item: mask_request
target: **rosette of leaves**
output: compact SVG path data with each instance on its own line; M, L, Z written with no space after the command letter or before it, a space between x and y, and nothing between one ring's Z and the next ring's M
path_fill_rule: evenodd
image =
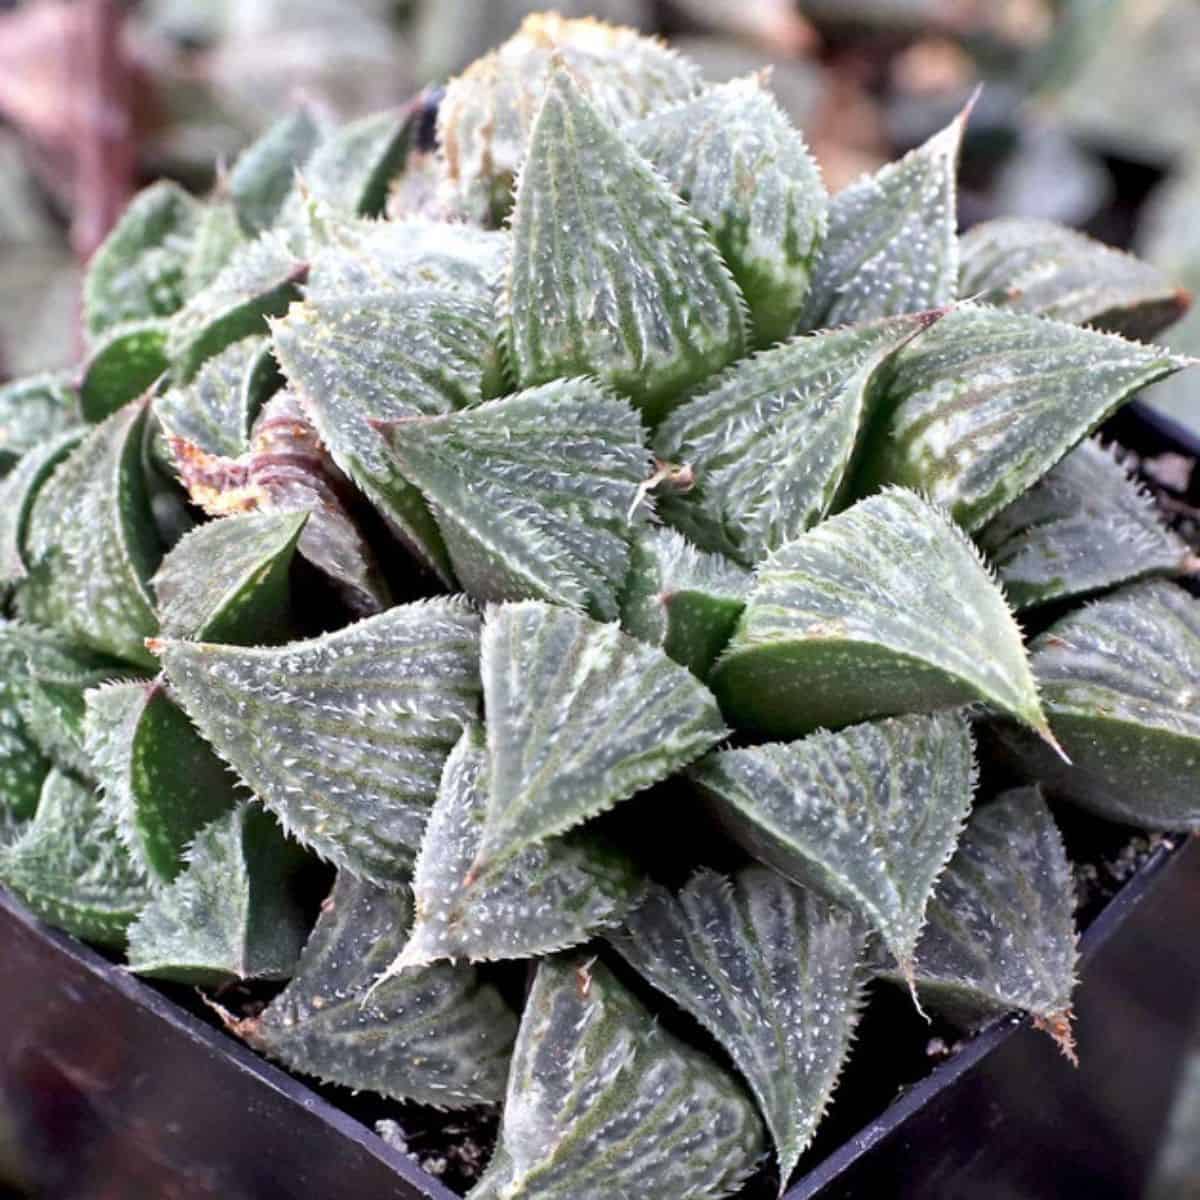
M295 117L234 166L232 195L199 202L164 184L141 195L93 262L85 306L93 345L81 386L43 379L0 392L4 458L0 878L52 921L113 943L128 933L133 970L212 986L243 978L291 981L269 1006L230 1026L294 1071L447 1108L503 1101L498 1144L476 1198L728 1195L758 1169L784 1184L808 1146L848 1056L870 970L898 976L929 1010L972 1019L1021 1009L1068 1043L1075 956L1068 868L1051 809L1033 787L996 799L995 755L976 755L980 725L993 725L1043 792L1147 828L1196 829L1198 604L1177 582L1196 562L1111 454L1087 440L1113 411L1187 361L1111 331L1156 329L1183 301L1167 281L1078 237L956 233L955 170L966 112L925 145L831 198L803 141L757 78L706 88L686 61L629 31L546 16L451 84L431 158L420 107L332 130ZM308 855L338 870L306 945L304 888L330 878ZM1013 611L1053 604L1058 621L1029 645Z

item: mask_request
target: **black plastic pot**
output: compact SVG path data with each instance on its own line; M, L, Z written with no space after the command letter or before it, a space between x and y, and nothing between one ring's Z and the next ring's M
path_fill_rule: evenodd
M78 942L46 927L0 891L0 1196L5 1182L51 1200L455 1200L455 1194L368 1129L300 1083ZM1185 1051L1200 1011L1200 847L1184 838L1160 843L1091 922L1082 938L1083 978L1076 1012L1081 1068L1073 1070L1045 1036L1012 1019L995 1025L952 1054L906 1091L879 1102L875 1115L835 1147L827 1130L785 1200L920 1199L927 1200L1043 1200L1084 1194L1092 1200L1135 1200L1149 1176ZM1109 428L1113 436L1145 456L1172 450L1200 455L1200 446L1174 424L1135 406ZM879 1028L861 1038L855 1070L871 1073ZM901 1035L919 1047L921 1028L908 1024Z

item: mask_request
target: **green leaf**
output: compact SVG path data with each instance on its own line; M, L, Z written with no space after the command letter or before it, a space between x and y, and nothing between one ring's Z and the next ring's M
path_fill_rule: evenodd
M954 707L979 699L1044 733L1046 725L1019 631L1001 592L968 539L938 510L910 491L892 489L860 502L779 549L762 564L733 639L710 678L726 716L736 725L779 737L794 737L824 726L835 727L875 716Z
M226 266L234 255L247 241L239 225L234 205L228 201L206 203L200 215L185 268L185 282L186 294L189 298L209 286Z
M17 640L8 636L10 623L0 620L0 847L9 844L34 816L43 784L51 766L30 734L20 713L22 694L21 683L27 672L23 650Z
M561 67L553 71L531 132L528 156L521 173L512 225L512 263L507 289L508 345L518 386L528 387L566 376L593 375L631 397L654 424L681 394L745 353L744 300L708 235L648 164L634 152Z
M1036 1025L1050 1033L1068 1057L1074 1056L1071 1028L1071 1003L1077 957L1073 912L1074 890L1070 867L1058 829L1037 788L1011 790L975 812L929 906L927 927L918 947L916 985L922 1001L954 1022L970 1026L984 1018L1017 1009L1032 1016Z
M166 348L179 384L190 381L204 362L241 339L265 331L264 317L283 315L292 301L300 299L297 285L305 279L308 266L296 260L283 242L269 234L238 248L225 266L206 288L192 296L172 319Z
M441 599L399 606L330 634L278 648L249 648L164 640L155 645L178 698L203 735L298 841L337 864L381 885L394 887L407 881L447 755L478 706L478 618L458 599Z
M837 194L830 203L827 228L801 327L823 328L948 306L957 293L959 254L956 226L956 172L962 137L970 111L970 104L952 123L921 146Z
M421 495L400 473L371 421L444 413L477 403L499 383L499 362L494 343L494 319L491 305L453 292L425 290L356 295L294 305L286 318L273 324L274 348L289 382L335 462L373 502L408 546L448 584L454 579L442 540Z
M261 644L286 640L291 627L289 570L298 541L308 519L308 513L266 512L237 515L208 522L185 536L165 558L154 581L163 636L175 638L241 644Z
M698 871L676 898L659 886L627 920L627 929L610 940L637 971L704 1025L719 1041L751 1088L775 1143L781 1185L785 1186L825 1111L849 1048L861 1007L863 928L848 912L790 884L768 869L751 865L729 880L709 870Z
M331 1083L448 1109L500 1100L517 1022L494 988L481 980L474 967L442 964L407 970L382 980L378 978L402 946L412 922L412 902L408 891L384 892L342 871L305 948L293 981L257 1019L238 1023L238 1031L256 1048L290 1067Z
M263 401L262 354L270 351L266 337L250 337L237 341L206 361L188 384L175 386L154 399L153 410L168 434L185 439L211 454L235 457L248 450L251 423Z
M0 586L23 578L30 563L27 542L29 520L33 505L40 491L57 467L76 447L86 431L82 428L75 428L52 436L42 445L26 453L11 473L0 482Z
M200 829L232 808L236 799L232 777L160 683L113 683L85 693L84 747L108 811L136 864L154 881L174 879L182 867L184 850Z
M416 919L408 941L388 973L442 959L490 960L539 957L585 942L596 930L616 925L636 900L644 882L626 855L588 831L531 845L498 871L468 880L468 873L477 853L487 807L488 757L481 728L469 725L447 761L437 800L430 817L414 872Z
M866 471L859 490L881 483L896 483L922 491L968 529L977 529L1051 469L1062 457L1140 389L1181 369L1189 362L1162 350L1022 313L969 304L960 306L896 357L887 393L887 412L878 423L876 437L864 456Z
M438 141L444 155L446 199L470 222L499 225L512 204L513 182L526 155L531 126L555 65L562 62L572 72L605 119L616 126L625 125L663 106L694 96L701 86L698 68L656 39L639 36L634 30L587 20L566 20L554 12L527 16L517 33L493 52L477 60L449 84L438 110Z
M55 768L46 778L34 818L15 842L0 850L0 882L17 894L34 913L53 925L86 940L110 946L123 945L126 929L151 896L145 877L134 864L92 787Z
M105 331L102 341L92 350L84 367L80 384L80 404L84 420L94 423L102 421L142 394L167 371L166 340L167 322L161 319L151 319L114 326Z
M524 1012L513 1056L497 1149L485 1176L469 1195L469 1200L512 1200L530 1195L542 1200L609 1200L617 1196L667 1196L701 1200L733 1194L755 1167L763 1151L763 1129L753 1106L738 1084L711 1059L668 1034L601 962L574 955L542 960Z
M937 312L902 317L789 341L736 364L710 388L675 410L656 432L655 451L660 458L692 467L694 487L665 494L662 500L662 515L699 543L751 566L828 515L850 468L860 434L871 413L879 375L898 350L941 317Z
M959 294L990 303L1148 341L1179 319L1191 305L1189 296L1152 265L1054 222L1025 218L1005 218L981 223L962 237Z
M142 666L154 666L143 640L158 630L148 583L162 555L149 506L141 454L146 405L135 402L119 410L92 431L55 470L36 497L29 518L27 540L30 568L19 595L20 610L25 619L57 628L94 649Z
M272 227L294 185L296 170L304 165L320 141L321 130L312 112L304 105L279 119L240 154L229 175L229 189L239 224L247 235L254 236Z
M169 316L181 307L186 298L184 276L192 240L203 206L175 183L160 181L143 190L133 199L110 234L91 258L84 284L83 301L87 331L94 338L113 326L128 322Z
M1172 575L1200 569L1200 563L1180 537L1162 523L1154 500L1129 475L1112 453L1090 440L1079 445L1029 491L996 515L976 536L980 547L995 566L1011 603L1018 610L1050 601L1079 596L1150 575Z
M26 452L39 447L47 440L78 425L81 419L78 395L64 374L42 374L21 379L0 387L0 476L5 475Z
M825 231L827 198L818 169L804 141L757 76L751 76L708 89L696 97L652 114L627 130L634 148L660 171L710 233L748 301L757 345L766 346L785 337L794 329L809 290L813 267Z
M1002 735L1046 787L1107 818L1145 828L1200 831L1200 797L1195 784L1200 754L1200 601L1172 583L1152 581L1128 586L1059 620L1031 643L1032 661L1050 722L1072 765L1055 760L1005 728Z
M666 654L703 679L729 640L743 609L751 581L749 573L720 555L700 551L673 529L648 526L638 530L631 544L629 572L621 599L621 624L625 631L648 643L662 648Z
M796 882L816 890L853 911L880 934L904 971L911 976L914 952L935 881L952 854L969 812L976 774L971 736L965 719L955 712L927 716L913 715L857 725L836 733L818 732L798 741L716 753L692 769L692 778L712 801L726 831L748 852Z
M295 845L287 840L272 817L256 805L244 802L200 830L186 854L186 865L170 885L158 891L128 932L129 969L140 975L208 987L246 979L286 980L293 973L307 933L307 924L294 892L293 876L304 858Z
M605 619L614 619L629 560L628 538L634 525L651 462L637 412L591 379L558 381L468 410L439 417L410 418L378 426L403 478L419 488L435 518L458 581L475 599L496 601L534 597L588 610Z
M616 625L603 625L569 610L536 602L501 605L489 611L482 642L482 672L490 766L487 811L472 874L481 877L529 847L565 832L670 775L715 745L726 734L713 696L694 676L656 649L622 633Z

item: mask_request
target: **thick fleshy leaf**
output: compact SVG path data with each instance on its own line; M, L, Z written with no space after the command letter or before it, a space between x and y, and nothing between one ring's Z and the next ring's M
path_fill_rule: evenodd
M703 679L731 637L751 584L751 575L723 556L700 551L673 529L647 526L639 530L631 543L629 572L621 599L621 625L629 634L663 649L666 654Z
M0 387L0 476L6 474L27 451L40 447L49 439L78 425L81 420L78 395L64 374L43 374L21 379Z
M35 816L15 842L0 849L0 882L16 893L31 910L51 924L87 940L114 947L123 944L126 929L150 898L150 888L143 874L130 857L92 787L55 768L46 778Z
M938 308L949 304L957 294L959 263L955 181L962 136L970 111L970 105L952 123L921 146L836 195L829 206L828 228L816 266L802 324L805 329L823 328Z
M676 897L658 886L627 920L626 929L610 940L637 971L704 1025L720 1042L752 1089L775 1143L781 1185L785 1185L824 1113L850 1046L860 1009L864 928L849 912L791 884L767 868L751 866L729 879L707 870L699 871Z
M834 505L851 464L860 433L869 419L879 372L903 345L941 318L938 312L908 316L791 340L733 366L713 387L678 407L658 429L654 444L659 458L691 467L695 485L662 496L662 516L709 549L720 551L749 566L823 519Z
M73 451L86 432L81 426L53 436L40 446L27 452L9 475L0 482L0 586L17 580L24 576L29 565L27 538L29 520L33 505L41 489L61 462Z
M1031 643L1032 661L1052 728L1072 763L1067 767L1008 729L1001 731L1028 767L1047 787L1106 817L1145 828L1200 831L1200 792L1196 787L1200 743L1200 601L1173 583L1152 581L1126 587L1058 621Z
M208 987L245 979L288 979L293 972L307 933L307 923L294 891L293 876L303 861L302 852L285 837L272 816L253 803L244 802L200 830L186 854L186 865L170 884L158 892L128 931L129 969L141 975Z
M488 755L481 728L469 726L447 761L415 869L413 885L417 914L410 938L389 973L442 959L479 961L543 956L585 942L595 930L615 926L637 899L644 881L623 853L587 830L530 846L498 870L467 880L476 856L487 807Z
M27 672L24 654L19 641L8 636L9 622L0 621L0 848L16 837L35 814L42 786L51 766L30 734L20 713L21 683Z
M407 881L447 755L477 708L479 618L456 598L399 606L330 634L279 648L247 648L164 640L154 644L177 696L204 736L295 838L329 860L381 885L394 887Z
M508 344L518 386L528 387L566 376L593 375L635 400L653 424L681 394L745 352L744 299L706 232L662 180L601 115L562 66L552 72L530 136L529 155L522 168L512 225L512 263L507 288Z
M389 451L403 477L420 490L433 513L458 580L478 600L500 601L532 597L587 609L603 619L615 618L629 560L628 539L636 521L646 519L640 503L651 465L640 420L630 405L590 379L552 382L469 410L438 417L410 418L379 426Z
M871 717L952 707L980 700L1044 732L1045 723L1020 634L1002 593L966 537L941 513L912 492L894 488L860 502L782 547L761 565L733 639L711 674L711 684L732 723L779 737L794 737L821 727L836 727Z
M825 231L827 198L818 169L802 138L757 76L711 88L694 98L655 113L628 129L633 146L662 173L712 235L749 305L755 342L762 347L787 336L796 325L809 289L812 270Z
M30 569L18 595L22 615L36 623L56 627L94 649L146 667L155 665L143 642L158 629L147 582L161 559L162 549L150 510L141 455L146 406L135 402L118 411L91 432L56 469L38 493L29 516L27 543Z
M123 322L170 316L185 302L184 275L192 238L202 210L201 204L175 183L160 181L145 189L133 199L108 237L92 257L84 285L85 320L89 334L94 337Z
M210 285L227 265L236 252L247 240L240 227L234 205L229 201L209 201L202 210L193 236L185 270L185 287L188 298Z
M1083 595L1151 575L1174 575L1200 570L1200 561L1179 536L1162 523L1153 499L1129 475L1113 454L1090 440L1077 447L1028 492L999 513L976 535L978 544L996 568L1011 603L1018 610L1051 601Z
M266 230L274 223L294 185L296 170L303 167L320 140L321 130L312 112L303 105L277 121L239 156L229 175L229 189L239 224L246 234L253 236Z
M236 801L233 778L160 684L116 683L89 691L85 696L84 743L93 774L99 784L106 809L136 863L152 881L173 880L183 864L184 850L200 829L229 810Z
M655 39L639 36L633 29L611 26L592 20L569 20L551 12L528 16L516 34L493 52L477 60L448 86L438 112L438 139L445 157L446 186L452 206L473 222L499 224L512 204L513 182L525 157L530 128L554 65L561 61L581 83L603 116L614 125L625 125L666 104L685 99L700 90L698 69Z
M408 891L385 892L341 871L302 956L294 979L258 1018L238 1023L237 1029L251 1045L293 1069L342 1086L451 1109L500 1100L517 1023L493 986L481 980L473 966L441 964L407 970L380 981L380 975L397 954L412 924L412 902Z
M725 828L749 853L799 883L815 889L852 910L879 933L906 973L911 974L914 951L934 884L952 854L970 809L976 774L969 726L957 712L909 716L860 724L836 733L818 732L798 741L722 752L710 756L691 771L693 779L712 801Z
M1141 340L1149 340L1180 318L1190 306L1190 297L1154 266L1051 221L1023 218L1003 218L979 224L961 238L960 295L1074 324L1087 325Z
M178 384L190 381L205 361L245 337L265 331L264 317L283 315L291 301L299 299L298 284L304 281L308 266L297 261L282 241L268 234L239 248L209 285L189 299L186 305L172 318L167 347Z
M957 1023L971 1025L984 1018L1016 1009L1031 1015L1036 1025L1050 1033L1069 1057L1073 1057L1071 995L1074 987L1077 952L1073 915L1074 891L1070 867L1057 827L1037 788L1014 790L979 808L971 817L957 851L943 875L928 910L928 922L917 951L916 986L923 1003Z
M80 406L85 421L98 423L144 393L169 367L166 352L167 321L161 319L151 319L111 327L90 354L84 367L80 383Z
M959 307L897 356L887 390L886 411L864 456L862 490L883 482L913 487L948 509L956 521L973 531L1025 491L1138 390L1183 368L1188 361L1161 349L1031 315L967 303Z
M565 832L670 775L715 745L726 734L713 695L689 672L657 649L622 633L616 625L604 625L566 609L535 602L502 605L491 610L482 637L482 671L490 763L487 813L472 874L479 876L502 865L525 848Z
M168 434L183 438L211 454L235 457L246 451L252 421L263 401L261 354L269 344L265 338L250 337L239 340L207 360L189 383L171 388L153 401L153 409Z
M707 1056L669 1035L602 962L575 955L543 960L538 969L517 1036L497 1148L487 1172L470 1195L470 1200L507 1200L535 1196L542 1200L610 1200L618 1196L667 1196L701 1200L731 1195L754 1168L763 1152L763 1129L754 1107L739 1085Z
M284 641L290 631L289 567L309 514L268 512L237 515L210 521L185 536L165 558L154 581L163 636L195 640L241 644L261 644Z
M475 404L499 385L500 370L491 304L450 291L408 291L337 297L293 306L286 318L273 324L275 350L286 376L336 463L375 504L405 541L446 583L454 579L445 548L421 494L403 477L371 422L442 413Z

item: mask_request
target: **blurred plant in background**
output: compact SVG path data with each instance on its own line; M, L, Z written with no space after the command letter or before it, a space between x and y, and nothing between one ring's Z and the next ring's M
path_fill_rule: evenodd
M1066 221L1114 244L1131 245L1195 289L1200 283L1200 23L1197 0L665 0L560 0L558 10L665 33L715 80L771 67L773 89L814 148L832 191L922 140L944 124L983 81L964 161L962 212L968 224L1002 213ZM424 85L445 79L511 33L540 0L34 0L0 2L0 339L0 377L70 363L77 357L78 268L135 187L163 173L202 193L221 186L207 164L227 160L298 98L337 118L400 103ZM1200 429L1200 397L1190 383L1171 383L1155 394L1162 406ZM1200 313L1170 334L1173 348L1200 354Z

